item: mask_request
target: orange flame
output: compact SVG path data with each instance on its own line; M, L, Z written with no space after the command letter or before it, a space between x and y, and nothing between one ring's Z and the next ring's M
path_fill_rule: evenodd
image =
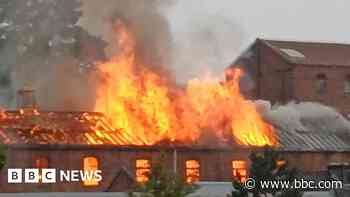
M260 146L269 145L276 145L273 129L270 125L264 122L256 109L254 104L246 100L240 93L239 80L243 73L241 69L234 69L230 71L231 81L221 83L211 78L202 80L198 79L189 80L186 90L168 86L166 77L153 72L145 65L140 65L136 60L135 48L136 44L132 34L122 22L118 21L114 27L118 38L117 43L120 49L119 53L108 62L102 63L98 67L102 73L103 83L99 85L95 110L106 113L112 123L113 127L121 131L121 135L136 145L152 145L163 140L178 141L186 143L198 142L201 138L209 133L222 141L234 140L240 144Z

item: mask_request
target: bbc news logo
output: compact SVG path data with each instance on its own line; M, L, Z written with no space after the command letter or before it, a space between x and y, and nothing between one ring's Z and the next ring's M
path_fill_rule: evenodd
M89 171L79 170L66 170L48 169L44 169L30 168L28 169L14 168L12 169L8 169L8 183L14 183L12 184L21 183L46 183L67 182L78 182L83 181L83 182L87 181L100 182L102 179L102 171L100 170Z

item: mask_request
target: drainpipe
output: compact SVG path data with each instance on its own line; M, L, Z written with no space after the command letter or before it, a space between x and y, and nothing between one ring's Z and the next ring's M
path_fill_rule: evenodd
M173 167L174 169L173 170L175 175L177 172L177 151L174 147L173 156Z

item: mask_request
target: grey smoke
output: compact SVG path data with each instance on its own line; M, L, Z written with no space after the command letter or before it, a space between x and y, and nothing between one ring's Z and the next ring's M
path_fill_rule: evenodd
M208 73L216 77L222 77L224 70L234 59L238 55L242 40L243 40L243 29L236 22L219 14L205 14L189 22L186 31L174 33L174 48L175 52L172 66L176 74L177 78L180 82L185 82L190 79L195 78L199 78L205 74Z
M83 0L83 10L84 14L82 19L80 20L80 24L90 32L103 37L109 44L106 52L111 56L118 52L118 48L113 41L115 34L113 30L113 23L117 20L123 21L131 31L135 37L137 45L136 48L137 57L140 62L156 72L166 71L170 70L168 66L171 61L172 47L172 38L169 25L167 19L164 14L164 10L173 3L172 1L150 0L98 0Z
M281 129L288 131L318 132L341 132L350 133L350 122L337 111L331 107L323 105L319 103L311 102L301 102L299 103L291 102L285 105L277 105L273 106L267 101L259 100L255 102L258 109L266 120Z
M189 21L184 30L180 31L173 27L173 22L177 20L178 15L172 15L170 10L180 1L140 0L133 0L129 1L119 0L104 0L100 1L90 0L85 0L83 6L84 15L80 22L81 25L92 33L101 36L110 43L107 51L110 55L118 51L112 43L113 33L111 30L113 20L118 19L123 19L130 24L139 44L138 47L141 58L147 63L153 64L155 72L159 69L171 70L176 79L180 83L184 83L188 80L197 77L203 76L206 72L210 72L215 76L223 76L224 69L232 62L239 52L243 38L243 29L235 21L217 13L215 14L209 14L204 12L200 15L196 15ZM189 14L190 9L182 8L183 15Z

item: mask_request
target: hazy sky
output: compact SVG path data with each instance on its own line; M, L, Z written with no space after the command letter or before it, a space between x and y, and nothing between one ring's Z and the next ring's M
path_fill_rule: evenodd
M255 1L251 0L179 0L170 10L169 18L175 32L186 30L191 21L200 18L217 15L226 17L227 20L232 20L240 25L244 32L244 43L249 42L259 36L271 38L311 40L317 41L321 40L325 41L344 42L350 43L350 25L348 25L350 1L346 0L290 0L286 1L276 0Z

